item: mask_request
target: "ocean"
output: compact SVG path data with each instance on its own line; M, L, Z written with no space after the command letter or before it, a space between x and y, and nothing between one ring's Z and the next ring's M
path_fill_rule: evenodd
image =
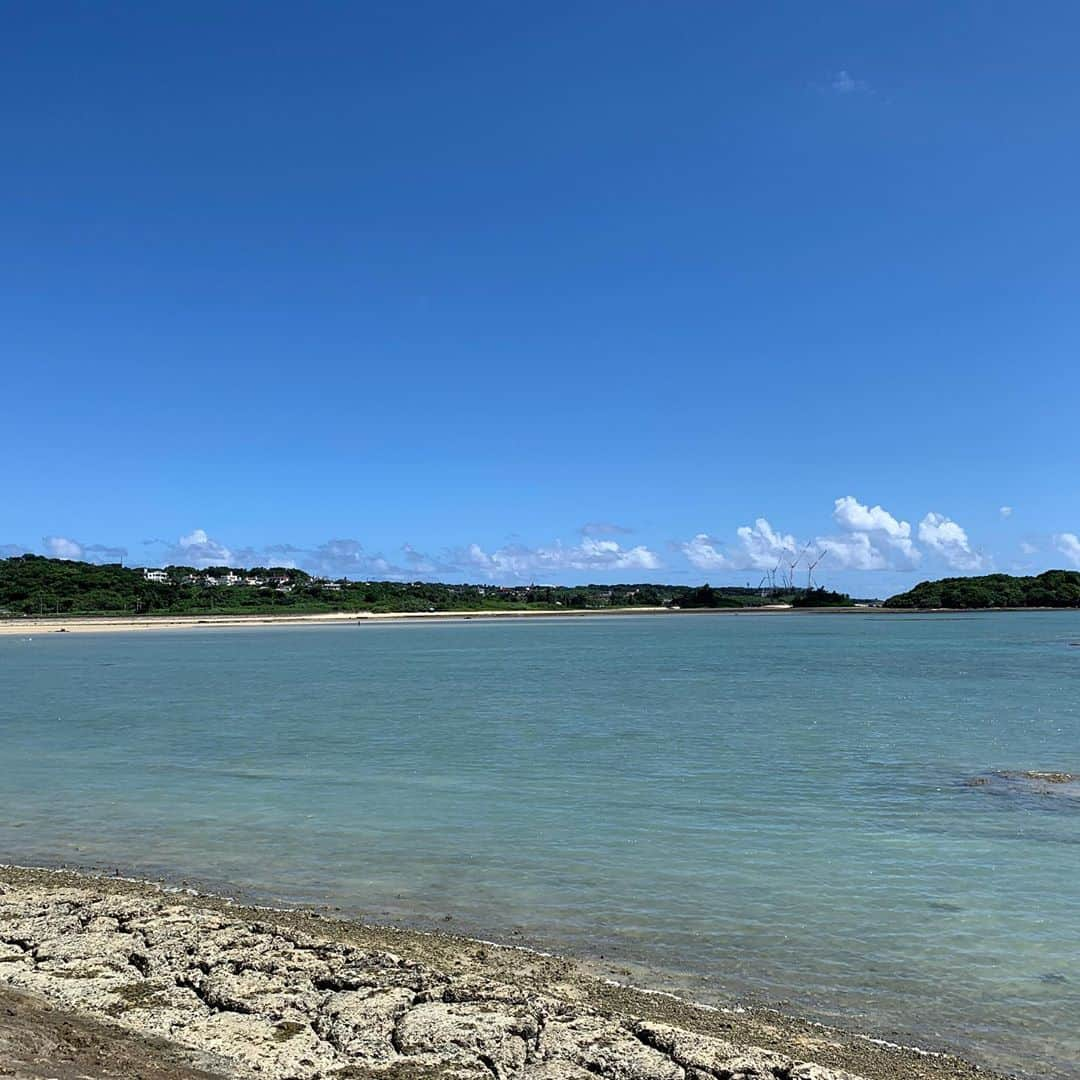
M1075 1077L1080 1049L1080 784L1025 780L1024 770L1080 773L1080 629L1080 612L937 615L672 615L0 637L0 860L27 864L114 868L125 874L189 881L271 903L325 905L375 921L447 929L599 959L639 981L708 1002L754 1001L908 1044L957 1050L981 1064L1042 1077Z

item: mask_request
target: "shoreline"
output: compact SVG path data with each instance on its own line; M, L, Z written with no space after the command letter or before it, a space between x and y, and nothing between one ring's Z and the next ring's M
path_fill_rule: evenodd
M336 918L314 910L269 908L158 883L65 870L0 866L0 994L31 995L20 1008L41 1008L39 1000L84 1024L104 1024L100 1036L133 1053L144 1039L168 1039L167 1058L178 1063L172 1076L356 1077L412 1080L421 1076L526 1080L705 1080L734 1075L775 1080L949 1080L997 1075L947 1053L910 1048L757 1007L695 1005L672 994L619 983L587 962L450 933L374 925ZM9 1033L0 1007L0 1073ZM160 1045L148 1051L153 1062L164 1053ZM51 1061L43 1075L60 1076Z
M340 612L285 615L258 615L38 616L0 618L0 636L27 636L50 633L97 633L208 629L250 629L272 627L312 628L322 626L415 624L478 621L507 621L541 619L622 618L637 616L703 617L852 616L886 617L966 615L999 612L1037 612L1079 610L1059 608L917 609L872 607L798 608L786 605L766 605L761 607L680 609L661 607L639 607L600 609L403 612Z
M288 615L171 615L149 616L37 616L0 620L0 636L26 636L36 633L56 633L62 628L68 632L97 633L195 629L340 626L354 624L377 624L543 618L569 618L603 616L615 617L636 614L679 614L664 608L622 608L603 610L588 609L559 611L530 610L435 612L398 612L390 613L356 612L307 613Z

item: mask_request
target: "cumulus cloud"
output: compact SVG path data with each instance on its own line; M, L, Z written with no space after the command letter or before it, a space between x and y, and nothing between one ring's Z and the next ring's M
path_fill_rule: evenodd
M415 548L410 543L405 543L401 548L403 560L413 573L419 575L425 575L435 573L439 568L439 564Z
M889 556L873 543L869 534L865 532L853 532L848 535L840 537L821 537L816 540L819 551L825 552L829 559L828 566L842 569L867 570L883 570L896 568Z
M196 528L189 534L181 536L176 544L170 548L166 562L174 564L191 566L201 568L212 566L230 565L234 559L234 553L225 545L211 538L204 529Z
M834 519L842 526L852 531L869 532L879 531L893 538L903 539L910 537L911 529L907 522L900 521L878 504L872 507L859 503L855 497L850 495L836 499L834 503Z
M1020 550L1025 555L1031 555L1036 554L1039 550L1038 546L1032 543L1023 540L1020 544Z
M341 538L330 540L313 549L305 551L300 558L300 563L303 568L321 576L334 578L345 577L367 580L411 580L417 576L416 572L394 564L380 553L367 551L362 543L354 539Z
M579 545L564 545L558 542L546 547L531 548L518 544L505 545L489 553L475 542L451 557L460 572L478 571L491 580L511 578L521 580L543 573L557 573L570 571L655 570L663 565L657 554L643 545L627 548L610 539L598 539L586 536Z
M42 550L50 557L68 560L102 563L121 562L125 559L128 553L126 548L95 543L86 544L68 537L52 535L42 538Z
M471 543L459 553L451 556L453 562L465 573L471 570L482 574L492 580L512 578L521 579L529 576L537 567L539 553L521 545L506 545L490 553L486 552L478 543Z
M819 537L805 543L798 540L793 535L776 528L764 517L758 517L753 525L744 525L734 531L739 539L738 548L730 552L721 549L719 541L704 532L677 546L691 565L701 570L772 570L798 563L807 563L827 554L831 567L864 570L881 570L890 568L890 560L876 548L865 531L853 532L843 537ZM903 540L901 524L892 519L898 539Z
M777 563L794 556L799 552L798 544L794 536L775 531L768 520L762 517L757 519L753 526L741 526L736 531L743 550L739 567L766 570L775 568Z
M898 519L878 504L872 507L860 503L854 496L848 495L835 500L833 518L849 535L846 544L853 547L857 559L864 561L871 557L868 552L873 548L874 569L893 567L899 562L902 568L909 568L920 562L921 554L911 539L911 527L909 523ZM834 540L833 545L838 552L845 547L846 540ZM892 550L891 554L880 552L881 545ZM852 540L861 535L863 539Z
M775 528L764 516L736 530L738 543L733 550L725 550L718 541L706 533L699 533L689 541L676 545L692 565L700 570L751 569L767 571L795 564L805 567L827 556L830 568L861 570L904 570L914 568L923 556L913 541L911 524L894 516L880 505L862 504L852 495L834 499L833 518L841 530L840 535L818 535L804 542Z
M71 560L81 560L83 556L83 546L75 540L61 536L47 536L42 539L43 548L48 555L55 558Z
M703 570L732 569L734 565L731 559L718 548L717 541L704 533L699 533L689 541L676 546L694 567Z
M986 568L987 563L985 557L972 549L966 532L958 523L939 513L929 512L920 523L918 532L919 540L936 552L951 568L972 571Z
M289 554L300 550L286 544L274 544L261 547L246 546L233 547L210 535L205 529L197 528L181 536L175 542L157 539L143 541L144 545L160 549L154 559L156 564L188 566L200 569L216 566L248 567L266 565L285 567L293 567L298 564Z
M1066 532L1055 535L1054 542L1057 550L1065 556L1074 566L1080 567L1080 538L1075 533Z
M1013 506L1003 505L999 507L999 516L1004 519L1011 517L1014 509Z
M718 540L706 533L699 533L690 540L676 546L693 566L702 570L753 570L772 571L779 565L789 564L798 558L803 548L793 535L777 530L765 517L755 519L754 524L741 526L736 531L738 545L731 551L723 551Z
M233 546L216 539L205 530L198 527L174 542L156 540L144 541L148 546L157 545L161 550L155 557L156 563L191 566L200 569L215 566L249 567L261 566L303 569L317 576L333 578L347 577L366 580L413 580L447 568L430 560L407 543L402 549L404 565L398 565L378 552L368 551L360 541L352 538L335 538L310 548L284 543L275 543L262 546Z

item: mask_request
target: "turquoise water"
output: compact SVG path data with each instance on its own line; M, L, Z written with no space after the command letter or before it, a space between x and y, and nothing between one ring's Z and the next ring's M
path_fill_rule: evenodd
M1080 770L1080 647L1080 613L951 616L681 616L109 634L0 638L0 858L20 862L91 865L233 885L267 900L331 904L375 918L441 926L613 960L702 1000L748 998L920 1045L957 1047L985 1063L1042 1076L1070 1076L1080 1055L1080 799L1076 787L964 782L990 770Z

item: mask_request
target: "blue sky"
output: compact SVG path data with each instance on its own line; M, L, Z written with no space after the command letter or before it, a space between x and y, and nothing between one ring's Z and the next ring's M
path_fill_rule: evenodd
M1071 4L381 3L6 4L0 51L3 162L0 178L0 347L3 399L0 547L133 562L286 561L334 575L554 581L756 581L789 551L829 551L817 572L822 581L876 596L940 574L1078 566L1076 291L1080 9Z

